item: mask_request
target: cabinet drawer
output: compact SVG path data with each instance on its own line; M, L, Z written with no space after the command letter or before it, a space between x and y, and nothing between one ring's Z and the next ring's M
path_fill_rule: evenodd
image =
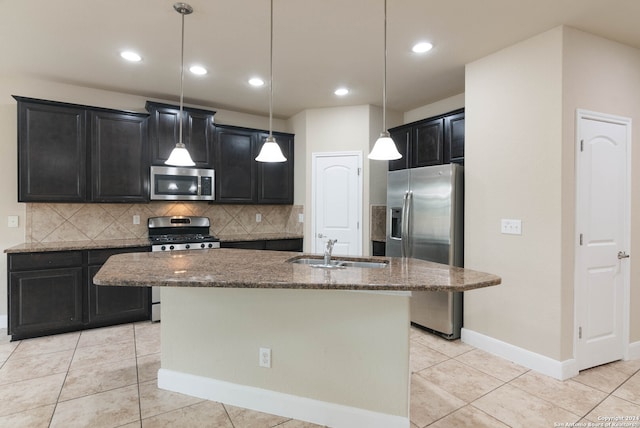
M82 251L66 251L64 252L48 252L21 254L9 254L8 261L10 271L29 270L48 268L56 268L82 266Z
M104 264L109 257L116 254L126 253L141 252L149 252L151 247L127 247L125 248L115 248L95 250L88 250L88 265L99 265Z

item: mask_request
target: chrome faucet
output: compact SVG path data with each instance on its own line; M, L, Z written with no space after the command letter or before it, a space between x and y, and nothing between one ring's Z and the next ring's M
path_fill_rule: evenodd
M326 266L330 265L331 261L331 257L334 244L337 242L337 239L328 239L326 245L326 247L324 253L324 265Z

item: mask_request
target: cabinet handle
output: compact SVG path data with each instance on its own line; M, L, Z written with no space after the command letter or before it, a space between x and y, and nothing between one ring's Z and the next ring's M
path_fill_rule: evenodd
M616 258L621 259L629 258L631 256L624 251L619 251Z

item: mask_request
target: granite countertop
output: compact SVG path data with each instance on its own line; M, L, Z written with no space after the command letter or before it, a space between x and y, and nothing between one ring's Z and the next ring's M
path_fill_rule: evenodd
M138 239L120 239L112 240L92 241L88 240L82 241L39 242L31 243L24 243L5 249L5 253L20 253L45 252L100 249L136 247L145 247L150 245L148 238L142 238Z
M124 239L93 241L88 240L82 241L37 242L31 243L24 243L5 249L4 252L10 254L19 253L46 252L99 249L136 247L151 246L147 237L136 239ZM259 235L223 235L217 236L222 242L245 241L267 240L288 239L302 239L302 235L283 233L271 233Z
M213 250L184 251L173 253L135 253L121 254L110 257L94 278L94 283L100 285L248 288L328 289L339 290L442 291L463 291L500 284L501 279L496 275L419 260L387 257L356 258L350 257L339 257L340 259L382 261L388 261L388 266L384 268L358 268L332 269L314 268L308 265L288 263L288 259L315 256L292 252L228 249L211 249Z

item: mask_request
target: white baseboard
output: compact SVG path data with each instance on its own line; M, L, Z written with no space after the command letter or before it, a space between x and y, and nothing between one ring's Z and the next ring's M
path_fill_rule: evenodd
M578 370L575 358L564 361L559 361L516 346L482 334L468 329L463 328L461 332L461 339L463 342L490 353L494 354L518 364L551 377L561 380L565 380L578 375Z
M231 383L165 369L160 369L158 373L158 387L164 389L235 406L337 428L365 427L370 428L410 428L409 416L405 417L380 413L368 410L321 401L268 390Z
M8 328L8 315L4 314L6 315L0 315L0 328Z
M640 359L640 341L638 342L634 342L629 344L628 351L628 358L626 359L631 360Z

